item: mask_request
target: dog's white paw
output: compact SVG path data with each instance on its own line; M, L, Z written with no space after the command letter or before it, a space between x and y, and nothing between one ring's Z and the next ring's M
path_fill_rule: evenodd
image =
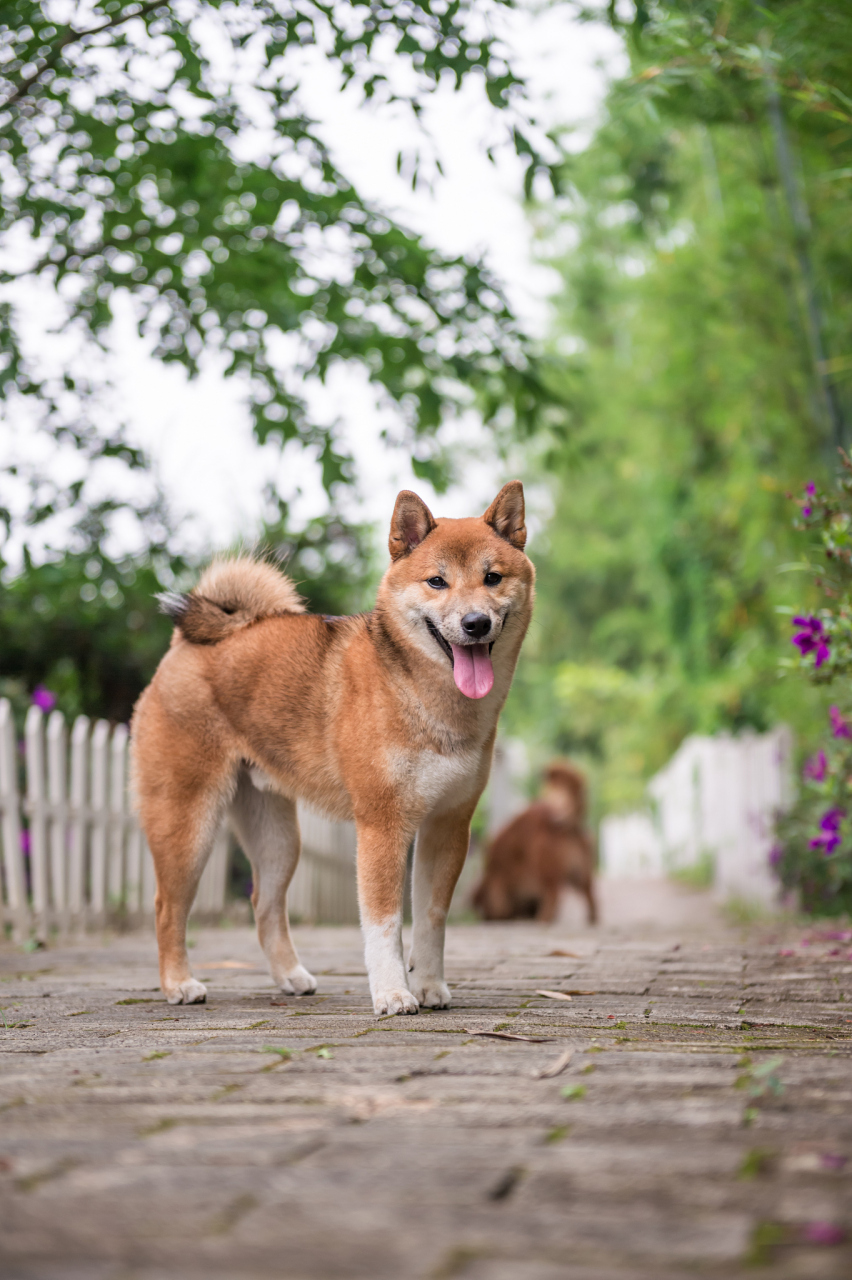
M425 977L413 983L413 993L421 1007L436 1008L446 1008L450 1006L452 997L449 988L443 980L431 979Z
M419 1007L418 1002L414 995L407 989L390 989L375 994L373 998L374 1010L376 1014L417 1014Z
M303 966L299 964L282 979L279 984L282 991L287 994L311 994L317 990L317 979Z
M172 1005L202 1003L206 1002L207 990L203 984L194 978L189 978L166 992L168 1003Z

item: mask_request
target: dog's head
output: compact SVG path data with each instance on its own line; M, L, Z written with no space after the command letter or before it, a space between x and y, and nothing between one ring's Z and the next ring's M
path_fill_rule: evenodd
M534 578L533 566L523 551L526 539L524 499L520 480L506 484L481 518L435 520L425 503L412 491L401 491L396 502L389 535L390 565L379 592L382 608L389 609L409 640L432 662L441 665L463 695L477 699L488 695L495 681L491 654L509 624L516 635L512 664L529 618Z
M565 821L583 821L585 817L587 788L584 774L568 761L553 761L545 771L542 798L550 807L558 818Z

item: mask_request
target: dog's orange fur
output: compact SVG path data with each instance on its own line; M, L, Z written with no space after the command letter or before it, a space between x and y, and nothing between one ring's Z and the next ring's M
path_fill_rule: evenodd
M442 1005L450 1001L443 975L443 924L468 847L470 819L489 772L497 719L506 697L532 609L534 570L525 553L523 488L517 480L505 486L482 518L435 520L417 495L404 491L397 499L389 537L391 560L371 613L343 619L306 614L290 582L274 568L243 558L213 564L189 596L169 598L164 605L177 622L170 650L135 708L132 729L135 789L141 818L157 871L156 915L162 986L171 1002L203 1000L204 988L193 979L185 946L185 925L216 827L226 811L253 865L255 909L259 935L274 978L287 990L312 991L316 984L299 962L289 934L285 893L298 858L297 798L338 819L355 819L358 841L358 886L374 1006L379 1011L416 1012L418 1003ZM453 664L425 620L453 644L466 645L459 621L474 609L492 621L494 685L486 696L466 697L454 683ZM407 849L415 834L413 994L402 966L400 924ZM484 584L487 573L503 575L497 586ZM428 584L438 575L449 585L439 591Z
M487 850L484 875L474 894L474 904L486 920L532 918L549 923L556 917L561 889L572 886L586 898L589 922L597 922L597 908L594 887L594 844L585 826L586 802L586 783L581 772L566 762L555 762L547 768L542 797L518 815L497 833Z

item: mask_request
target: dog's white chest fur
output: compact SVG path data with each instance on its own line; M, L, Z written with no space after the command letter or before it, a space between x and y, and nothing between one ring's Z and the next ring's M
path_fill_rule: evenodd
M389 770L395 787L405 798L406 802L425 813L450 809L468 799L475 788L479 772L481 753L477 750L459 752L448 755L428 750L415 751L391 750L387 756Z

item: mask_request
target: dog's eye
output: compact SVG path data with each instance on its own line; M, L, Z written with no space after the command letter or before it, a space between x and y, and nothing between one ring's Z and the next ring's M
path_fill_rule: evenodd
M427 580L428 584L434 589L439 590L448 588L448 583L440 576L436 575Z
M490 587L498 585L502 580L503 575L496 572L490 572L485 575L484 582L485 585Z

